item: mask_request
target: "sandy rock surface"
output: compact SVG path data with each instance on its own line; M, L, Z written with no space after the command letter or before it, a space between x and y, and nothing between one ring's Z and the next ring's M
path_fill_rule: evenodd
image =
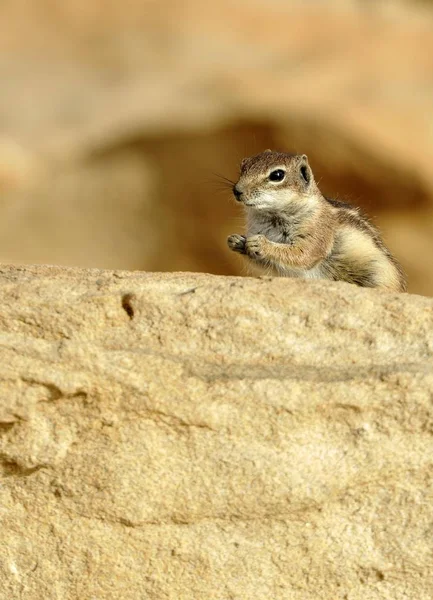
M419 296L383 294L344 284L310 283L286 279L254 279L188 274L154 274L38 267L0 268L0 598L6 600L127 600L133 599L210 600L430 600L433 595L432 557L433 547L433 300Z

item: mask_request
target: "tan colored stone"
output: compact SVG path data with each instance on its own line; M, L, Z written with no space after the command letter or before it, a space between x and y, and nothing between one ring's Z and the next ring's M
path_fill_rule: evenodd
M36 267L2 267L0 273L0 600L162 599L269 600L430 600L433 595L432 557L433 547L433 299L407 295L390 295L337 283L219 277L184 273L158 274Z

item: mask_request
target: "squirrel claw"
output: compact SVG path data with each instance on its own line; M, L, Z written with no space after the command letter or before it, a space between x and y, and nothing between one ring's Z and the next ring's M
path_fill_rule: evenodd
M246 241L246 237L242 235L237 234L233 234L228 237L227 241L228 245L231 250L239 253L244 254L246 253L246 247L245 249Z

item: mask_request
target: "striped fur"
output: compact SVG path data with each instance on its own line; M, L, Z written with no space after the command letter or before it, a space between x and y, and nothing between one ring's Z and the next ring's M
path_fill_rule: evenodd
M246 235L233 235L228 238L228 245L234 251L245 255L266 272L282 276L346 281L360 286L401 292L406 290L405 278L400 266L383 242L378 231L358 209L346 203L324 197L317 186L305 155L294 155L268 151L242 161L240 177L235 187L236 197L245 205L247 221ZM284 170L284 179L280 181L271 181L268 176L276 170Z

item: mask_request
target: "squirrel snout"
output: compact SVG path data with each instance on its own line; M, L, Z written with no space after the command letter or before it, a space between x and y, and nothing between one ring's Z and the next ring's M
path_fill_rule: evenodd
M234 186L233 187L233 193L237 201L241 201L242 192L238 189L236 185Z

